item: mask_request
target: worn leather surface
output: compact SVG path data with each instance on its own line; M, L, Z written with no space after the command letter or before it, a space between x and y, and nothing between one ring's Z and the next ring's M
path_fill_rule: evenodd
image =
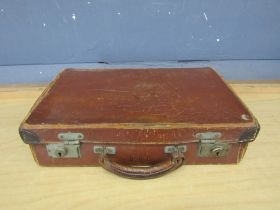
M97 166L101 164L105 168L120 175L138 178L148 177L146 175L156 176L175 169L182 164L221 164L238 163L244 155L249 141L255 139L259 129L259 125L254 117L246 107L218 75L211 68L203 68L199 69L144 69L110 70L79 70L69 69L61 73L53 83L49 86L38 100L19 128L22 135L26 131L35 135L37 144L33 144L35 138L28 139L26 134L25 142L30 144L34 157L40 165L51 166ZM48 155L45 144L61 142L58 138L60 132L73 132L82 133L84 137L80 143L81 156L77 158L53 158ZM217 140L229 143L230 147L227 155L222 157L202 157L198 156L199 140L195 135L202 132L220 132L221 136ZM164 146L182 144L187 146L187 151L181 154L182 158L178 165L170 163L170 154L164 153ZM116 154L107 159L93 152L93 145L112 146L116 147ZM140 168L146 165L146 169Z
M112 70L99 70L92 71L88 70L82 71L71 69L62 72L44 98L33 111L26 122L30 124L65 124L106 123L192 123L196 124L235 123L247 123L253 121L252 116L237 98L215 71L209 68L193 69L144 69ZM241 115L245 116L244 120Z

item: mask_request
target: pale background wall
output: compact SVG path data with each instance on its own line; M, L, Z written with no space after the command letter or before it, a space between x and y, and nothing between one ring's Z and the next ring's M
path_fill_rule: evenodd
M34 83L49 82L62 68L69 67L144 67L151 66L158 67L211 66L215 68L227 79L253 79L280 79L280 1L276 0L139 0L40 0L0 0L0 83Z

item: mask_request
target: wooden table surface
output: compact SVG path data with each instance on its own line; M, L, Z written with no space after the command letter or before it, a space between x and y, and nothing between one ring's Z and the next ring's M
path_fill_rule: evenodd
M159 210L174 209L212 209L216 210L227 209L280 209L280 82L272 84L232 84L232 86L258 119L261 125L261 131L256 141L250 144L244 159L239 165L205 165L184 166L174 172L160 178L148 180L131 180L118 177L99 167L40 167L33 160L29 147L22 142L18 134L18 126L44 88L44 86L0 86L0 209L6 210L11 209L61 210L68 209L133 209L154 209Z

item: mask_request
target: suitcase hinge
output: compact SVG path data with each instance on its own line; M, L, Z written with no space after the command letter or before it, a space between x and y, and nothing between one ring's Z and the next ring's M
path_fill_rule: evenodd
M203 157L222 157L227 155L229 148L229 144L225 142L219 141L222 135L218 132L208 132L204 133L200 133L196 134L196 138L199 139L199 143L198 156Z
M84 135L81 133L77 133L68 132L64 133L59 133L58 135L58 139L62 142L60 143L47 144L46 146L47 150L49 156L55 158L77 158L81 156L80 151L80 140L84 139Z

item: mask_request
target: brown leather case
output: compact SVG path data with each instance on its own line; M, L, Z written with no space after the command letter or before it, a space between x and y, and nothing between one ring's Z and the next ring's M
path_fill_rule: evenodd
M211 68L172 68L166 69L66 69L49 85L36 102L19 129L21 137L25 143L29 144L35 159L40 165L49 166L101 166L110 171L119 175L131 178L148 178L158 176L173 170L184 164L227 164L238 163L243 157L249 142L255 139L260 128L259 124L252 114L217 73Z

